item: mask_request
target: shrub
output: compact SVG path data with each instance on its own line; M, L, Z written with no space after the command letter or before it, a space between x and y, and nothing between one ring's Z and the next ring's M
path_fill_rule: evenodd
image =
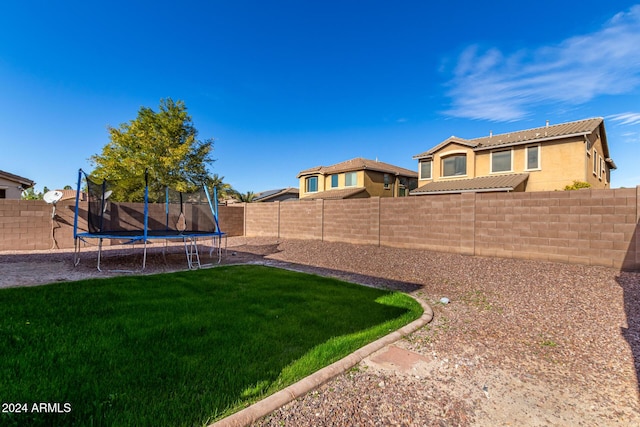
M585 182L574 180L572 185L569 185L565 186L564 190L566 191L583 189L587 189L591 187L591 184Z

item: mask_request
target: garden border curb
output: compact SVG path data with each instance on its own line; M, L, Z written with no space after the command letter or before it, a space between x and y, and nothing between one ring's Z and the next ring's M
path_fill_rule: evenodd
M409 324L359 349L347 356L331 364L287 387L239 411L208 426L209 427L242 427L247 426L288 403L316 388L333 378L351 368L373 353L415 331L430 322L433 318L433 310L427 303L418 299L412 295L406 294L416 300L424 309L422 316Z

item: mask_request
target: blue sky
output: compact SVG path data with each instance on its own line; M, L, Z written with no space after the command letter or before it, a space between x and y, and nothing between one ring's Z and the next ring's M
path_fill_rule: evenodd
M604 117L611 154L619 169L612 173L612 187L640 185L640 4L620 1L496 1L489 3L465 1L246 1L36 1L4 1L0 6L0 169L37 181L36 190L74 185L79 167L91 171L88 159L109 141L107 128L135 119L141 106L157 109L161 98L184 100L201 139L215 138L214 162L211 169L241 192L297 186L297 172L314 166L329 165L357 157L373 158L417 171L417 162L411 158L453 135L469 138L541 126L593 117Z

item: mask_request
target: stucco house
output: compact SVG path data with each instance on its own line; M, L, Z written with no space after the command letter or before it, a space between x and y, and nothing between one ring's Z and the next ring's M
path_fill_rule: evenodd
M417 187L418 174L414 171L375 160L357 158L329 166L320 166L304 170L298 174L300 199L342 199L376 197L399 197L408 196L410 191Z
M23 177L0 170L0 199L21 199L22 192L34 186L35 182Z
M610 188L610 171L617 168L610 156L603 118L592 118L554 125L547 124L541 127L469 139L452 136L427 151L412 157L418 160L419 178L419 187L411 192L412 195L473 192L524 191L545 191L562 190L576 181L587 182L595 189Z

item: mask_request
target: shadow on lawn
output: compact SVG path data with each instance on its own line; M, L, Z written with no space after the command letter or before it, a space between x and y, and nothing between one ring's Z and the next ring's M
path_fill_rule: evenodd
M378 288L409 293L421 289L423 285L415 283L393 280L351 272L308 265L277 260L269 258L269 255L275 254L281 252L277 244L256 245L236 247L228 250L228 253L223 257L222 264L247 263L253 263L289 269L302 272L335 278L341 280Z

